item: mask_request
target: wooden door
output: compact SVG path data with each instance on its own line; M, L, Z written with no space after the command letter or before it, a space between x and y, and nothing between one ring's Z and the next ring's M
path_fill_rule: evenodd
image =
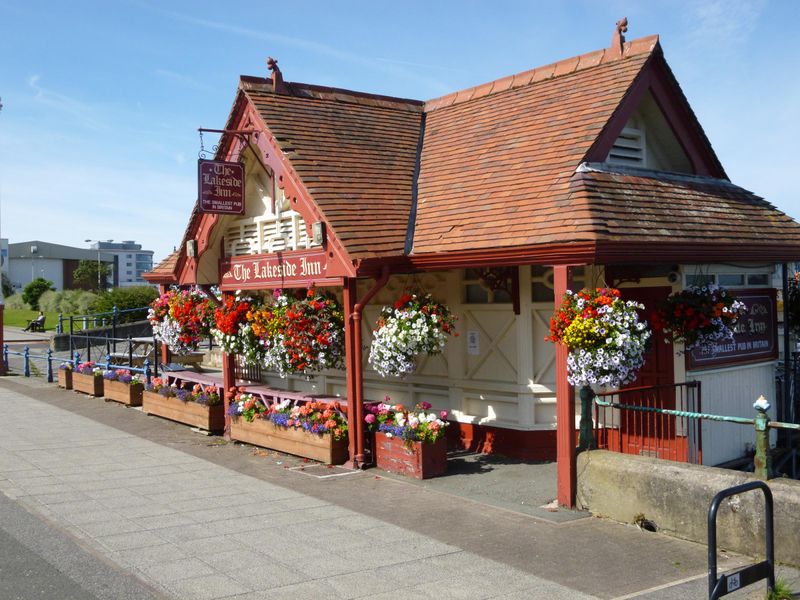
M676 392L674 386L674 365L672 345L665 343L663 332L653 331L649 348L645 355L645 362L635 382L623 388L619 401L624 404L656 408L674 409L676 405ZM682 441L676 440L676 417L646 412L624 410L619 413L622 452L626 453L676 459L674 455L682 453L677 447L683 445ZM644 305L645 309L640 312L640 318L649 321L650 313L672 292L669 286L622 289L622 299L633 300Z

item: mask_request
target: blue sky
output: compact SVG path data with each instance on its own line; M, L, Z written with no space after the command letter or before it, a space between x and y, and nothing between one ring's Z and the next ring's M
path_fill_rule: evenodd
M732 181L758 193L795 218L800 218L800 201L793 178L799 166L800 54L797 37L800 2L763 0L551 2L515 1L310 1L194 2L0 0L0 191L2 236L15 243L35 239L84 247L83 239L135 239L154 251L157 262L179 243L196 197L197 127L222 128L233 101L239 74L266 75L266 56L278 57L285 79L411 98L427 99L609 45L616 20L629 17L628 39L658 33L667 58Z

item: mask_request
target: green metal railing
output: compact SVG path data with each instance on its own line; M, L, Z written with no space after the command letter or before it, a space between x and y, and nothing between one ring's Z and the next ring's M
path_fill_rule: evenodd
M753 418L747 418L648 406L633 405L603 400L595 395L591 388L585 386L581 391L581 399L585 402L585 396L591 397L596 405L600 407L642 413L650 413L699 420L706 420L739 424L744 425L750 425L754 427L756 440L755 449L754 470L757 477L766 480L772 476L771 459L769 444L769 429L780 429L794 431L800 431L800 424L771 421L767 413L771 404L761 395L753 405L757 415ZM579 447L583 449L596 447L592 427L582 427L580 431L580 438ZM583 426L585 416L590 413L590 407L584 406L581 422ZM587 419L591 424L591 415Z

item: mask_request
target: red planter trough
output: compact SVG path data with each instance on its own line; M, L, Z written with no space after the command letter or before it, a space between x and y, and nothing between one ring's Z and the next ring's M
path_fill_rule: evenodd
M376 466L386 471L419 479L425 479L439 476L445 473L447 468L446 439L443 437L434 443L408 442L397 437L387 437L384 433L377 432L374 436L373 450Z

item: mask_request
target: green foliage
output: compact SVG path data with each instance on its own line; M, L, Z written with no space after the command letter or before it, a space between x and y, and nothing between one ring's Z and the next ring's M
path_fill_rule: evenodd
M14 294L6 297L4 301L5 307L6 309L23 310L31 310L29 305L24 301L21 294Z
M27 308L23 309L11 309L6 307L3 313L3 325L7 326L23 328L27 326L30 321L36 319L38 315L38 311L32 310ZM45 330L50 331L55 330L58 323L58 313L45 313L46 320L45 323Z
M39 310L39 299L46 291L55 289L53 282L40 277L30 282L23 290L22 299L34 310Z
M2 273L2 292L4 297L8 297L14 294L13 289L9 278L6 273Z
M45 312L72 314L81 315L89 313L91 305L100 297L95 293L83 290L66 290L61 292L49 291L44 293L39 300L40 309Z
M795 597L788 584L785 580L780 577L776 579L775 585L772 590L767 593L765 600L793 600Z
M107 263L100 262L92 260L81 260L76 268L73 272L73 279L76 284L84 288L97 291L102 291L107 289L107 281L111 271ZM100 285L98 288L98 271L99 270Z
M121 311L127 309L146 307L160 295L155 288L148 286L131 286L133 287L116 288L99 296L90 306L90 312L95 313L112 312L114 305ZM120 323L145 319L148 311L144 310L139 312L127 313L120 316Z

